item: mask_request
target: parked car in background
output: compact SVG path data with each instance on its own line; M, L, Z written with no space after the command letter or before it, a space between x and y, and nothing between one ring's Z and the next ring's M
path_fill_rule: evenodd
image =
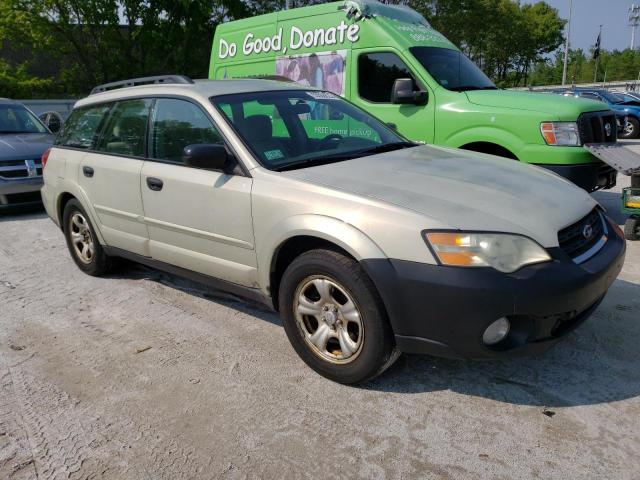
M54 136L35 114L28 109L23 104L7 99L0 99L0 211L10 209L41 204L40 189L42 185L42 171L41 158L43 153L53 144Z
M45 160L43 198L47 213L63 231L72 260L89 276L107 273L114 257L122 257L192 278L261 302L279 311L287 334L298 355L320 374L345 384L374 378L392 364L400 351L463 358L499 358L542 353L583 323L597 307L622 268L626 248L621 231L588 193L547 170L485 154L410 142L387 125L335 94L290 83L261 80L195 81L177 76L129 80L100 87L78 103Z
M618 115L626 117L626 122L619 138L629 139L638 138L640 135L640 100L631 95L614 92L603 89L572 88L572 89L552 91L558 93L564 96L570 96L600 101L606 104Z

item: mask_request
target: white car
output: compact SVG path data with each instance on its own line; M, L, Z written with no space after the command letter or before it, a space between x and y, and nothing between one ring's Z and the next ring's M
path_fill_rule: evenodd
M49 216L61 227L76 265L91 276L106 273L117 256L192 278L266 304L280 312L287 335L300 357L317 372L340 383L356 383L376 377L403 352L466 358L495 358L543 352L580 324L595 310L622 267L626 248L620 230L588 194L553 173L511 160L465 151L410 143L389 127L336 95L283 82L260 80L193 81L181 76L132 80L96 88L89 97L79 101L52 148L45 156L43 199Z

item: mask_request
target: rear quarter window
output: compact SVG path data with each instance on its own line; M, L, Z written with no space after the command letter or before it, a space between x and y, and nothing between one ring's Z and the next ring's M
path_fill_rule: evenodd
M96 143L106 116L110 110L111 104L103 104L103 105L84 107L75 109L65 123L61 131L56 140L55 145L58 146L82 149L92 149Z

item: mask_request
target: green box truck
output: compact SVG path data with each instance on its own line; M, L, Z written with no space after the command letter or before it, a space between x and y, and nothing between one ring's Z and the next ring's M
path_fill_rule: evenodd
M540 93L499 90L476 65L414 10L404 7L384 4L374 0L348 0L288 10L222 24L217 27L213 44L209 76L213 79L252 77L279 77L339 94L389 124L411 140L493 154L548 168L589 191L615 186L616 171L590 153L584 145L616 143L617 131L615 114L599 102ZM316 129L316 133L329 138L339 136L340 129L327 125Z

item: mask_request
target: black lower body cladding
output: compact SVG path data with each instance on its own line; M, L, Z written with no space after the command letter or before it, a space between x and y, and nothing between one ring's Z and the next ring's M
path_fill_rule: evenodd
M542 353L587 319L599 304L622 268L626 250L625 241L618 235L618 229L611 226L609 240L600 252L586 262L578 265L558 248L550 250L553 261L525 267L512 274L504 274L490 268L461 268L431 265L399 260L371 259L363 261L364 267L375 283L384 301L399 349L407 353L421 353L444 357L477 359L506 357ZM512 325L509 334L503 341L493 346L483 344L483 334L487 327L502 317L507 317Z
M549 170L565 178L581 188L589 192L604 188L607 189L615 186L617 179L617 171L613 168L603 162L571 165L561 165L535 164Z

